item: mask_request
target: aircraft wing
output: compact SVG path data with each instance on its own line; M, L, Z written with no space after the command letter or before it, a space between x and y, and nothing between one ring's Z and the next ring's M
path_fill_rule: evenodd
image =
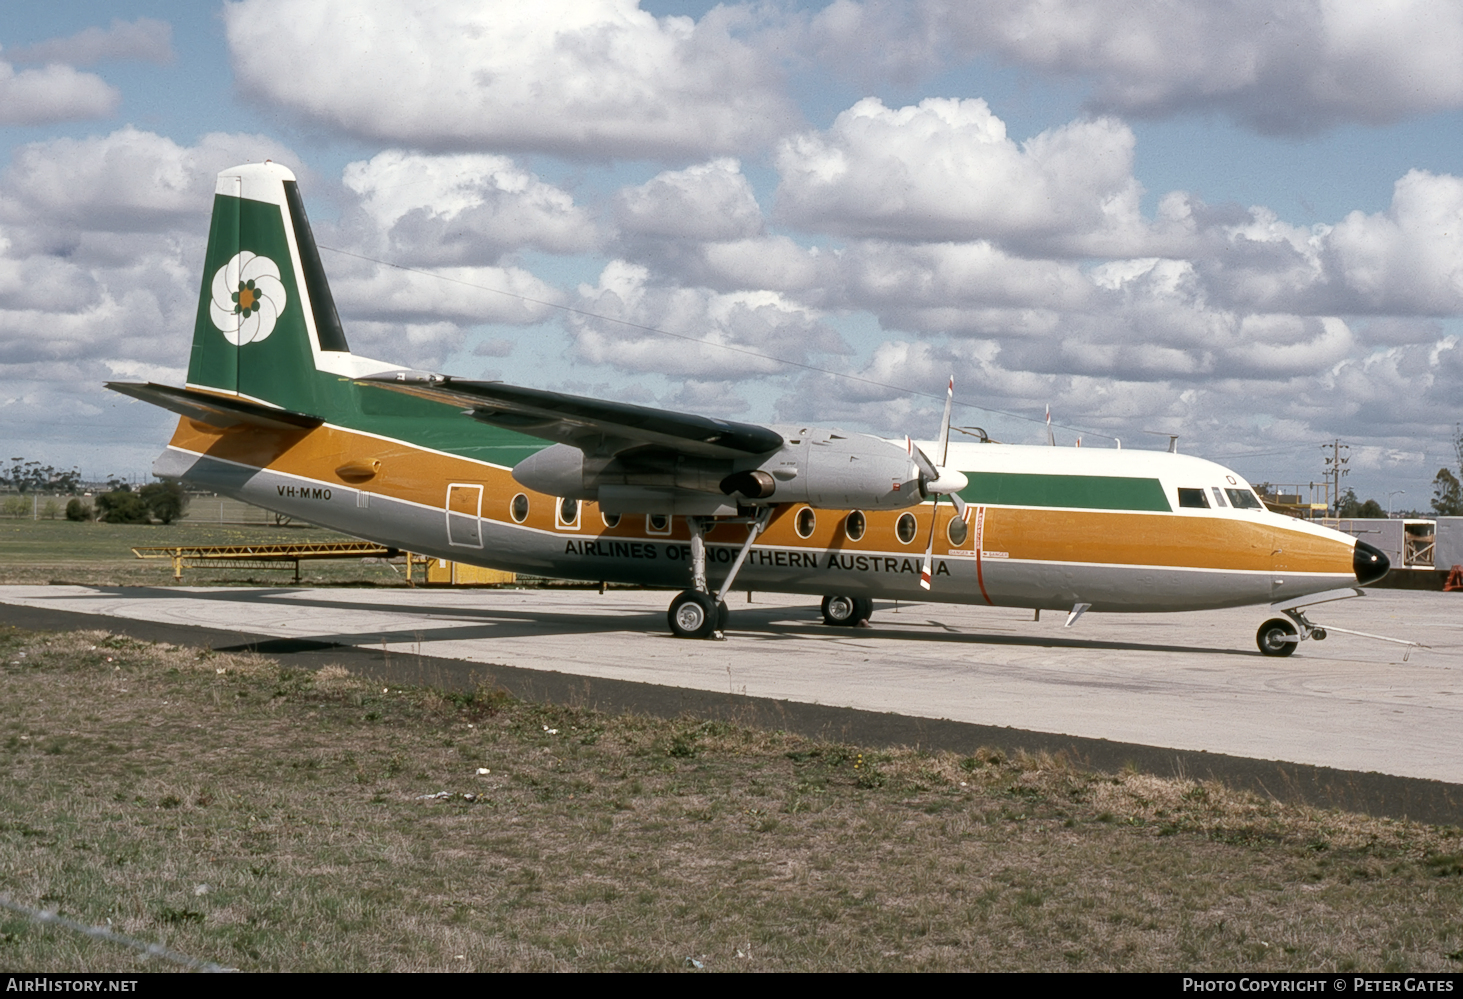
M766 453L783 445L783 436L768 428L635 405L509 385L501 382L462 381L446 376L403 375L391 373L358 380L358 384L369 385L462 408L465 414L480 422L579 448L587 453L617 453L637 447L652 446L703 457L735 458Z
M187 418L224 429L243 424L278 430L303 430L320 426L324 422L319 418L267 406L244 399L191 389L148 383L106 382L107 388L169 410Z

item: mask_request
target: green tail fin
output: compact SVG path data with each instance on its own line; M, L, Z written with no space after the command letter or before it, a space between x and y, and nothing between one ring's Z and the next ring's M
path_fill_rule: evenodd
M350 355L293 174L282 166L267 162L224 170L218 178L188 374L188 385L227 392L297 412L324 416L332 394L322 382L322 375Z

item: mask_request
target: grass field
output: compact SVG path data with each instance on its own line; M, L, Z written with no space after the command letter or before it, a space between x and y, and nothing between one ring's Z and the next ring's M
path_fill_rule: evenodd
M699 964L707 970L1458 970L1463 967L1463 837L1457 829L1288 807L1200 782L1078 772L1050 759L872 750L694 719L665 721L514 701L489 689L468 697L383 686L336 668L293 674L268 659L146 644L97 632L54 635L0 631L0 760L0 884L16 900L243 970L679 970ZM34 970L155 970L119 947L0 913L0 967Z
M189 520L169 525L112 525L104 523L0 518L0 584L46 584L55 582L94 585L174 585L171 564L167 559L141 560L132 555L133 546L312 543L342 540L345 536L324 529L306 526L228 525ZM404 566L364 563L358 559L304 562L301 566L302 584L405 586ZM293 565L275 569L188 568L184 572L183 585L282 585L293 581Z

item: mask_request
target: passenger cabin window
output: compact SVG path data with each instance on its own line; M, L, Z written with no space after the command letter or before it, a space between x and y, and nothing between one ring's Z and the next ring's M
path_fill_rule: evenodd
M1203 488L1178 488L1179 507L1184 508L1199 508L1208 509L1209 505Z
M578 499L564 498L560 501L557 511L558 516L555 524L556 528L577 529L579 525L580 505Z
M1255 494L1251 490L1235 489L1226 489L1225 492L1229 499L1231 506L1237 509L1263 509L1263 505Z
M1220 508L1226 507L1226 503L1222 492L1219 487L1211 487L1216 502L1216 506Z
M947 526L947 537L952 547L958 548L965 542L968 536L968 527L963 518L957 515L951 518Z
M899 517L896 522L896 536L901 543L908 545L914 541L917 528L916 521L913 515L907 512Z

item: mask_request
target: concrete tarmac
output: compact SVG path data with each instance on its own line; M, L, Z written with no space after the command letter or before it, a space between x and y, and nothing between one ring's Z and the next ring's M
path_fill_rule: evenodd
M815 600L779 595L734 595L727 641L699 642L670 638L664 615L672 594L651 591L223 588L109 588L74 586L3 586L0 603L371 649L400 657L422 656L903 715L1250 758L1463 784L1463 594L1382 591L1312 609L1311 619L1334 630L1325 642L1306 641L1289 659L1263 658L1254 647L1254 631L1268 615L1262 608L1165 615L1087 614L1073 628L1063 628L1064 614L966 606L878 602L871 629L843 630L822 626ZM1346 628L1424 643L1419 650L1337 632Z

